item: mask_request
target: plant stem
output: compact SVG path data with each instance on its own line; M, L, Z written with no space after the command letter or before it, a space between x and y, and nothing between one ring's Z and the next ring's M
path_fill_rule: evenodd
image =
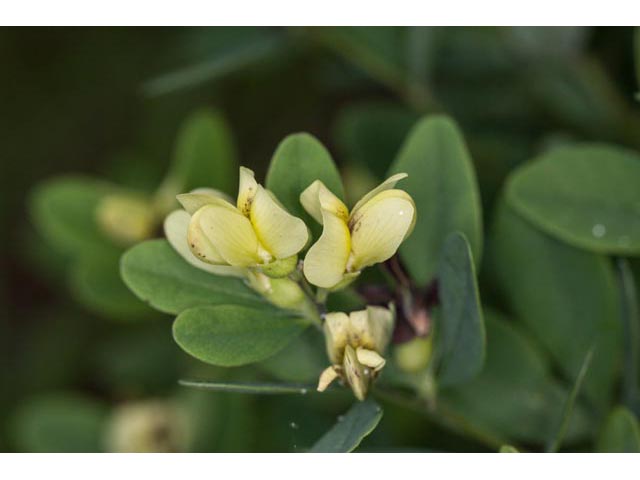
M583 362L579 371L572 389L566 401L563 411L562 416L557 432L553 438L547 449L547 452L552 453L558 451L568 428L573 410L584 379L590 366L594 351L594 347L591 347L585 356Z

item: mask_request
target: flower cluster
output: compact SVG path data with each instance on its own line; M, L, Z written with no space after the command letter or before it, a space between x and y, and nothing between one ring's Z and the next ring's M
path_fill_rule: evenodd
M165 221L165 233L173 248L192 265L218 275L231 275L245 278L252 287L273 303L282 307L303 310L309 303L297 266L308 283L325 292L337 290L346 286L356 278L364 268L385 261L393 256L415 225L416 211L412 198L404 191L395 188L396 183L408 175L400 173L391 177L363 197L351 210L319 180L314 181L300 195L301 206L323 227L321 236L308 249L303 261L299 265L298 256L310 243L310 232L303 220L290 214L271 192L257 182L251 170L241 167L239 189L236 201L213 189L200 189L176 196L184 210L173 211ZM366 310L350 313L328 313L323 324L331 366L322 373L318 389L323 390L338 377L350 386L357 398L364 399L370 384L384 365L383 354L390 337L394 321L393 309L369 306Z

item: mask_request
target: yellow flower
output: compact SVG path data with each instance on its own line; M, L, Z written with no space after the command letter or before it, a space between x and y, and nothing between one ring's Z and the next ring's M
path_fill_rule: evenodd
M412 198L404 191L393 188L398 181L405 178L408 174L400 173L391 177L363 197L350 212L342 201L338 198L319 180L312 183L300 196L300 201L307 212L323 225L323 232L319 239L309 250L304 261L304 273L309 282L319 287L336 289L355 278L363 268L387 260L395 253L402 242L411 232L415 223L416 208Z
M308 229L302 220L289 214L270 193L257 183L251 170L241 166L239 192L235 206L219 196L195 193L178 195L178 199L187 212L191 214L188 232L188 243L191 250L200 260L213 265L229 265L237 267L256 267L265 266L277 261L284 260L295 265L289 258L296 255L308 242Z
M332 365L323 371L320 377L317 390L323 392L337 377L348 383L358 400L365 400L371 382L375 379L386 363L383 354L390 340L394 323L394 311L383 307L370 306L365 310L352 312L348 315L342 312L328 313L325 318L324 329L327 352Z
M233 205L227 195L214 189L202 188L177 196L185 210L176 210L165 217L164 228L166 238L175 250L188 262L195 267L217 275L234 276L244 278L250 286L272 303L285 308L302 308L305 294L295 282L287 278L271 278L284 276L296 266L296 253L307 243L308 233L303 221L288 214L254 179L252 171L241 167L240 193L238 197L238 205L243 204L249 216L242 214L240 209ZM248 237L250 243L256 247L253 253L243 242L243 235ZM269 263L253 263L254 260L273 260ZM269 224L274 221L279 223L273 227ZM265 243L260 240L263 236L268 239ZM248 222L250 230L246 228Z

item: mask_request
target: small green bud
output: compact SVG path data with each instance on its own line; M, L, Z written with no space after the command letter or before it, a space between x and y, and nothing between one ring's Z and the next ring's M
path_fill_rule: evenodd
M152 235L156 224L156 217L154 208L150 201L138 195L117 193L105 196L100 202L96 211L96 218L101 230L115 242L126 246L148 238Z
M286 277L296 269L298 259L297 255L294 255L283 259L277 260L267 264L260 266L259 269L262 273L274 279Z
M416 337L405 343L398 345L394 348L394 358L396 363L401 370L410 373L416 373L425 370L429 364L432 354L432 336L427 337Z

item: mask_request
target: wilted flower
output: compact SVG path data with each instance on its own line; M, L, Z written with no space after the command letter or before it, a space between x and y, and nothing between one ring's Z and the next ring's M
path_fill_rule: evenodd
M338 288L356 277L363 268L387 260L395 253L402 242L411 232L415 223L415 205L411 197L404 191L393 188L398 181L406 177L404 172L391 177L363 197L350 212L342 201L338 198L319 180L312 183L300 196L300 201L307 212L323 225L323 232L319 239L309 250L304 261L304 273L309 282L323 288Z
M337 377L348 383L358 400L363 400L366 396L370 385L386 363L383 354L390 340L394 323L394 311L383 307L368 306L366 310L352 312L348 315L342 312L328 313L325 318L324 329L327 352L332 365L323 371L319 378L318 391L324 391Z

